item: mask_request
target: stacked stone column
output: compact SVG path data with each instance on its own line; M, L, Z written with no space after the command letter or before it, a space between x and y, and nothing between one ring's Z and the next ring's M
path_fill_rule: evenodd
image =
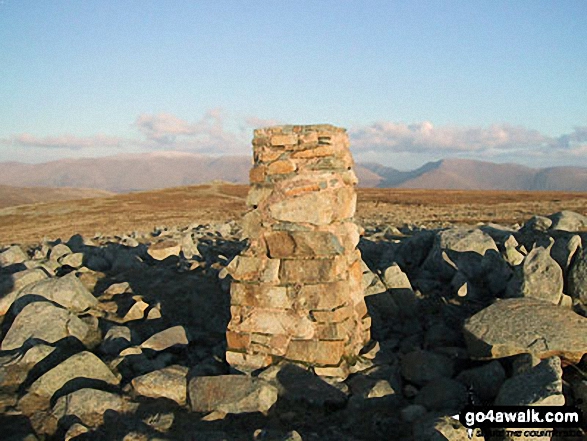
M359 228L352 220L356 206L356 179L346 130L329 125L281 126L256 130L253 142L254 165L250 173L251 188L246 202L251 209L243 218L243 230L249 241L249 247L232 261L227 268L233 279L231 287L231 319L227 331L227 362L241 371L252 371L284 359L314 367L317 374L328 376L346 377L347 368L370 338L370 322L363 296L361 256L358 250Z

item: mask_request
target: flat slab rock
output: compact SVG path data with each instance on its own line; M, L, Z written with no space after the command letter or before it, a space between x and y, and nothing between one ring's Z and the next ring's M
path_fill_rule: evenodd
M464 329L465 340L471 357L479 359L496 359L524 353L532 353L542 359L555 356L572 363L578 363L587 351L587 319L568 309L536 299L528 298L516 298L498 301L474 315L466 323Z

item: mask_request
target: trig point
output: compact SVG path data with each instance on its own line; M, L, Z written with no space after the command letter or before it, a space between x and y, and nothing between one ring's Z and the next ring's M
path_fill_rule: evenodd
M329 125L309 125L305 126L278 126L255 130L253 143L254 165L250 173L251 188L246 202L251 209L244 217L243 229L250 242L249 247L232 261L227 268L234 280L231 286L231 319L227 331L227 362L237 369L250 372L284 359L314 367L316 373L323 376L346 377L348 365L370 339L370 320L363 296L361 255L358 249L359 228L353 221L356 206L355 175L346 130Z

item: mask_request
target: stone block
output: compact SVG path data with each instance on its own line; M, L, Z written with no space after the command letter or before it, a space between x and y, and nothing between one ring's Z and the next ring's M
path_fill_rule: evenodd
M293 135L275 135L271 137L271 145L274 146L285 146L296 145L298 142L297 136Z
M279 272L279 279L285 283L317 284L323 282L332 282L342 280L345 275L344 256L338 256L332 259L320 258L306 260L296 259L283 259L281 265Z
M353 188L337 188L302 194L302 195L282 200L270 205L269 210L269 214L277 221L283 221L297 223L308 223L316 225L327 225L337 221L342 221L350 218L354 215L356 207L356 194Z
M277 258L306 257L338 255L342 254L344 250L340 240L333 234L329 232L314 231L302 232L273 231L269 232L264 235L267 245L270 258Z
M288 174L294 172L296 169L296 164L291 161L287 160L279 160L269 164L267 167L267 175L284 174Z
M349 287L347 281L338 281L338 282L311 284L307 284L300 287L292 287L287 289L295 292L290 294L296 308L299 309L313 310L320 309L325 310L337 308L345 303L349 297Z
M345 345L344 341L296 340L295 339L290 342L287 352L286 357L291 360L315 364L325 366L338 366L344 353L344 349Z
M292 307L292 300L288 295L286 286L277 286L270 284L257 284L234 282L231 286L231 305L248 306L264 308L269 308L286 309Z

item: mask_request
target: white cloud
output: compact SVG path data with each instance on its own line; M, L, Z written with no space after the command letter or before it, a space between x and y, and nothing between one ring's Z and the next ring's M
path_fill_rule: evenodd
M234 153L242 150L248 143L239 135L225 129L225 119L220 109L211 109L200 120L191 123L170 114L163 113L154 115L144 114L139 116L134 124L151 144L147 147L162 149L161 148L209 153Z
M550 139L537 131L524 128L506 125L493 125L487 128L473 127L435 127L431 122L425 121L420 123L410 124L391 122L379 122L369 126L357 127L350 130L351 143L357 151L364 150L420 153L425 152L479 152L494 149L515 149L523 147L532 147L545 145Z
M497 124L486 127L435 126L429 121L408 124L401 122L380 121L370 125L357 126L350 129L351 147L357 161L373 161L388 165L392 160L402 164L406 168L413 168L425 162L453 156L477 159L501 161L507 160L529 165L548 162L572 164L587 166L587 126L575 127L573 132L556 137L547 136L536 130L504 124ZM7 157L11 146L15 156L22 156L25 150L18 147L28 147L40 157L46 155L41 149L55 157L62 157L66 155L65 151L79 151L96 156L124 151L177 151L207 154L249 154L253 128L282 124L277 120L263 119L252 116L227 118L221 109L211 109L198 120L191 122L167 113L138 115L133 125L141 136L137 138L123 138L100 135L82 137L69 134L41 137L26 133L19 134L0 140L0 144L8 147L2 154Z
M55 148L74 150L79 150L88 148L105 147L121 147L123 143L123 139L116 137L110 137L100 134L87 137L80 137L68 134L57 136L39 137L26 133L16 135L9 139L2 140L2 144L24 147Z

